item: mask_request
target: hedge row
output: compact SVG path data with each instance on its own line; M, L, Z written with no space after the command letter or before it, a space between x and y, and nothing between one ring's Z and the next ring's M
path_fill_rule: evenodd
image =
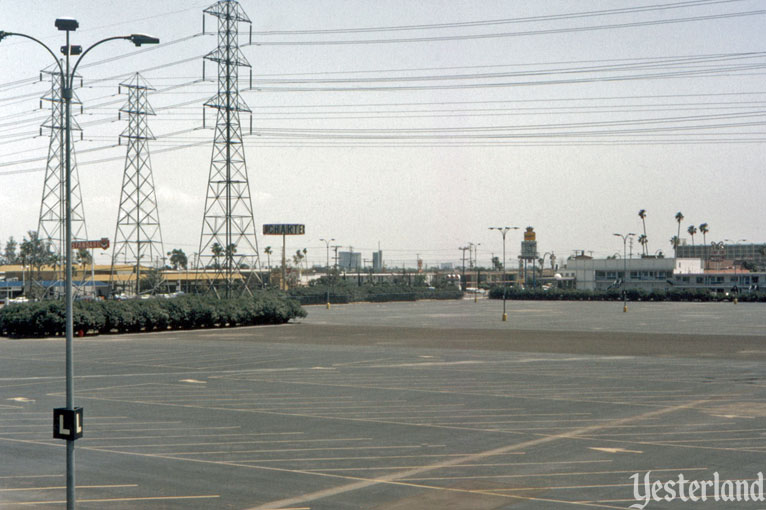
M618 301L624 299L621 289L597 290L553 289L546 290L538 289L523 289L508 287L506 294L506 299L513 300L580 300L603 301ZM704 289L657 289L649 291L641 289L627 289L626 293L628 301L686 301L707 302L730 301L736 296L731 294L714 293ZM741 302L766 302L766 292L755 292L751 293L739 293L736 297ZM489 298L494 299L503 299L503 286L496 286L490 289Z
M415 301L421 299L436 299L440 300L455 299L461 299L463 295L461 291L453 287L438 289L420 286L410 286L386 284L367 285L357 286L359 285L340 284L330 290L330 302L334 304L341 304L364 301L370 302ZM291 290L290 295L299 300L302 305L317 304L323 304L327 302L327 287L317 285L309 287L299 287Z
M227 300L219 300L212 297L192 296L182 296L171 299L159 299L116 301L98 301L94 302L76 301L73 306L73 322L75 334L119 333L174 329L193 329L209 327L238 326L285 323L291 319L306 316L306 311L294 300L282 295L270 293ZM65 304L59 300L8 305L0 310L0 334L13 337L26 337L63 335L65 331Z

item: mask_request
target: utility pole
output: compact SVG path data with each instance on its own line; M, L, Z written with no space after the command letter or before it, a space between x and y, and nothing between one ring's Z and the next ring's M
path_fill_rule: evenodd
M337 272L338 268L339 259L338 250L343 246L341 245L333 245L332 247L334 251L334 268Z
M326 246L326 266L327 264L326 270L327 280L326 284L327 288L326 299L326 308L329 310L331 306L330 301L330 275L329 254L330 242L335 241L334 238L328 240L328 239L321 238L320 241L325 242Z
M471 249L469 245L464 247L457 248L462 251L462 291L464 292L466 291L466 287L465 266L465 253L466 251Z

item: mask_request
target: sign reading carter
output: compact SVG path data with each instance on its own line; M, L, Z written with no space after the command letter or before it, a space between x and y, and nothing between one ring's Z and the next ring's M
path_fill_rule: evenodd
M305 235L305 224L263 224L263 235Z

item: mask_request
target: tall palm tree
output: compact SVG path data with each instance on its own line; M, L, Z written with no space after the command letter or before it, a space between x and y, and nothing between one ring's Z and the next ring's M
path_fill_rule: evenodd
M707 258L708 252L708 248L706 242L706 235L709 231L708 224L706 223L702 223L699 227L699 231L702 233L703 237L703 255L704 253L706 260Z
M694 248L694 236L697 232L697 228L693 225L690 225L687 230L687 232L691 235L692 241L692 245Z
M706 245L706 235L709 231L709 228L707 223L702 223L699 227L699 232L701 232L703 236L703 244Z
M271 269L270 260L270 255L273 253L271 248L270 246L266 246L265 250L264 248L264 252L267 256L267 263L269 271Z
M225 249L226 262L226 266L229 270L235 268L234 257L237 251L237 245L233 243L228 245Z
M641 234L643 235L640 235L638 240L641 245L642 245L643 249L644 255L647 255L647 246L646 248L647 242L647 237L645 234Z
M215 268L218 269L220 268L219 258L224 252L224 250L222 246L217 242L215 242L211 247L211 251L215 259Z
M638 216L642 219L643 229L643 235L644 241L642 244L644 251L644 255L648 255L648 239L646 235L645 219L646 215L646 211L645 209L641 209L638 214Z
M675 248L677 251L677 248L680 244L680 235L681 223L684 219L684 216L681 211L678 211L675 216L675 218L678 224L677 242Z
M308 267L307 252L307 248L305 248L302 250L304 262L306 266L306 270L308 271Z

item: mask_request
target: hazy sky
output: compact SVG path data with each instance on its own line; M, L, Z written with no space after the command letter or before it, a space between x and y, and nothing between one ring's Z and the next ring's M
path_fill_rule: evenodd
M671 253L669 240L676 232L675 212L685 214L681 237L689 224L709 223L708 242L727 239L763 242L766 96L766 4L761 0L663 0L365 1L361 0L241 1L252 22L253 45L249 45L249 26L240 25L242 50L253 69L254 89L241 92L253 112L253 136L249 135L250 115L242 117L259 248L280 246L280 238L260 236L263 223L306 223L306 236L289 238L288 250L307 248L310 263L324 263L325 247L318 239L331 237L369 258L380 242L386 264L414 263L418 253L427 263L459 262L461 245L479 243L480 264L502 253L501 237L489 226L535 226L541 254L554 251L560 261L577 249L605 257L623 249L613 232L642 232L638 211L645 208L649 250ZM158 115L149 121L157 140L150 145L165 249L182 248L189 256L198 249L216 112L207 108L206 129L202 129L203 103L216 93L215 66L208 62L202 82L202 56L216 47L216 19L206 16L206 34L201 34L204 2L183 0L114 2L1 0L0 30L28 33L57 49L64 40L53 24L57 17L76 17L81 25L72 42L86 46L104 37L139 32L158 36L163 44L138 52L129 42L115 41L93 50L80 67L85 86L77 91L86 109L76 118L85 130L76 150L89 238L114 237L126 146L115 145L127 122L116 120L125 96L117 96L117 85L138 70L158 90L149 97ZM39 70L50 65L52 58L35 44L11 36L0 43L0 243L37 228L49 135L37 136L49 111L38 106L50 83L38 82ZM521 231L508 235L508 261L520 254ZM250 88L249 71L240 70L241 88ZM106 264L110 254L102 253L97 260Z

